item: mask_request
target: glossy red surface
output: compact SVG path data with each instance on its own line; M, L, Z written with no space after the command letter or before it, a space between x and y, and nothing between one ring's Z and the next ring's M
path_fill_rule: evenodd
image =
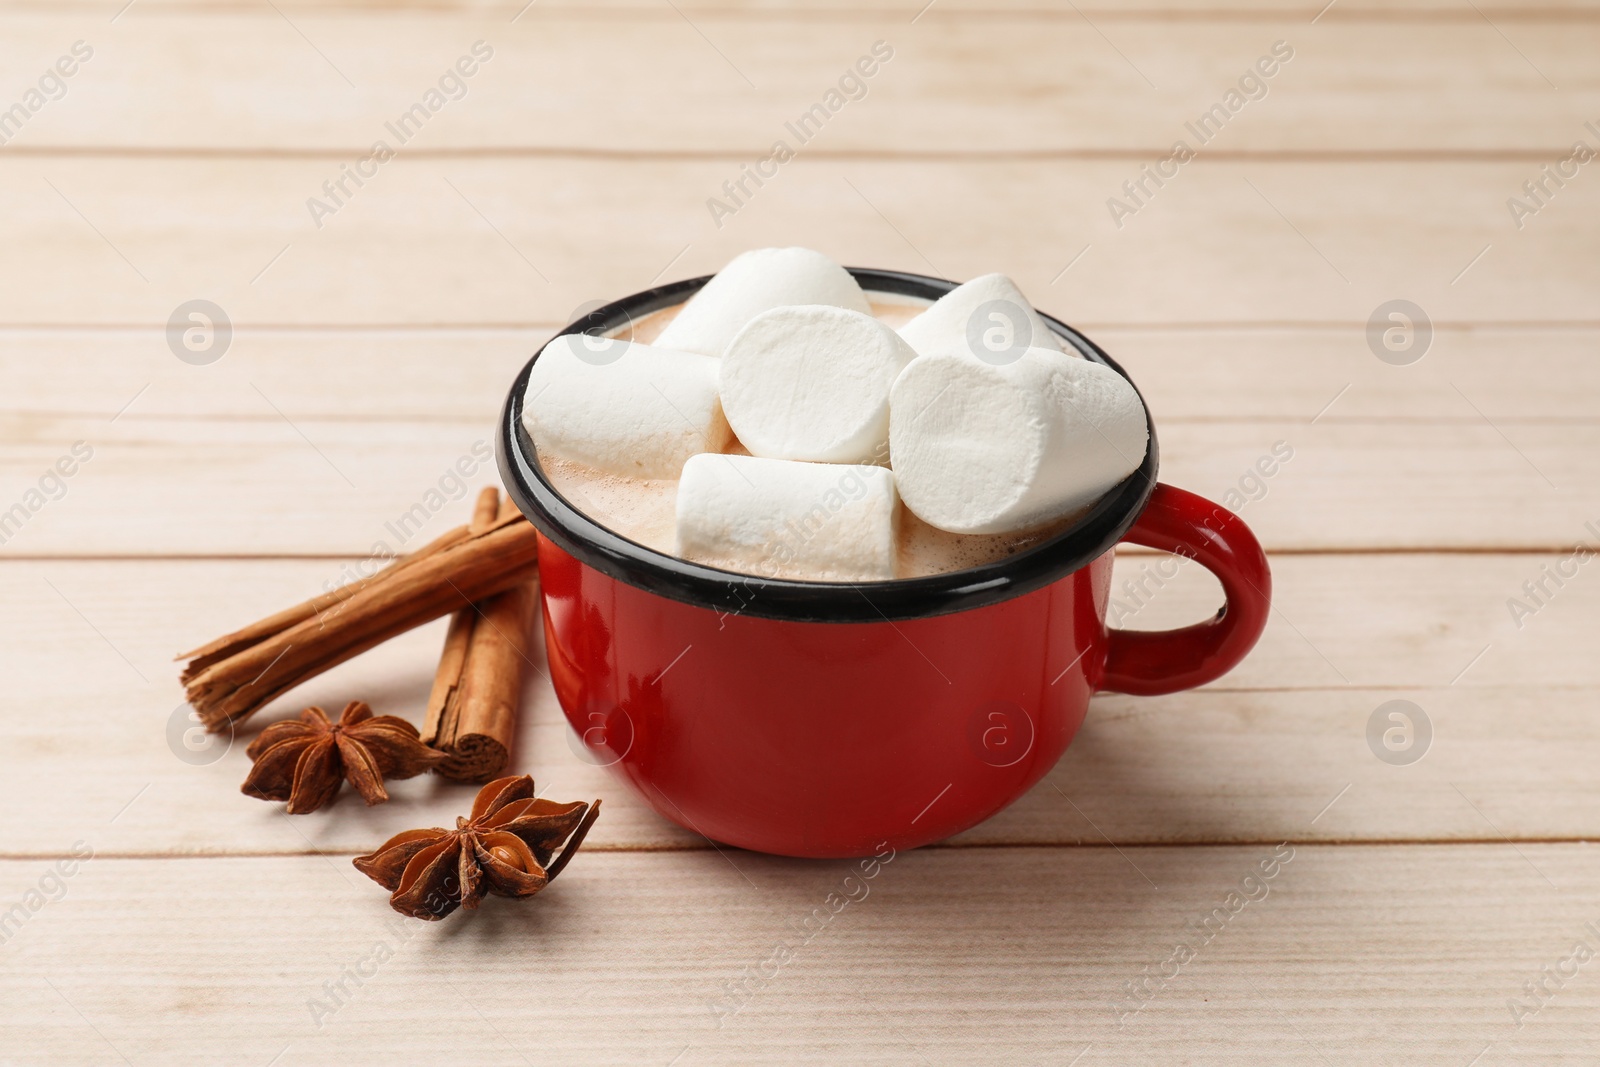
M1241 521L1197 497L1162 485L1128 540L1187 551L1221 576L1230 606L1221 619L1164 635L1108 634L1104 624L1111 570L1111 553L1044 588L997 604L935 617L878 623L819 623L774 620L691 605L641 590L581 563L541 536L540 567L549 662L558 697L590 760L611 765L663 816L716 842L798 857L845 857L919 846L969 828L1014 802L1057 762L1083 721L1091 693L1114 682L1123 691L1160 692L1209 681L1241 659L1264 625L1268 582L1265 558Z
M1224 508L1187 491L1161 484L1124 541L1191 557L1219 577L1225 596L1225 605L1213 619L1177 630L1158 632L1111 631L1101 689L1137 695L1164 694L1203 685L1227 673L1251 650L1265 627L1270 611L1271 576L1267 561L1255 536L1238 516Z

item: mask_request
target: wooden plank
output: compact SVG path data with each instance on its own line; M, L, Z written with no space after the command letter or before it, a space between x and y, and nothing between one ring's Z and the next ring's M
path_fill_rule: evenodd
M1141 20L1153 18L1195 20L1298 18L1310 24L1320 9L1301 0L1096 0L1087 0L1074 6L1097 20ZM880 0L852 5L843 0L693 0L675 5L690 16L769 18L811 17L844 19L850 16L917 15L927 6L924 0ZM387 14L429 12L470 13L510 21L525 5L515 0L284 0L278 5L290 11L350 11ZM1445 0L1343 0L1317 19L1316 24L1344 21L1468 21L1479 16ZM1007 0L1003 5L977 0L941 0L925 13L925 18L980 20L1051 15L1060 18L1076 17L1049 0ZM1585 17L1596 10L1595 0L1496 0L1476 6L1495 20L1526 22ZM615 18L619 12L632 17L663 17L659 6L644 0L541 0L538 9L541 18L548 11L567 17ZM175 11L192 15L256 10L253 0L140 0L139 11ZM10 7L20 12L69 11L91 15L115 14L117 7L102 0L14 0Z
M1309 21L1313 7L1243 19L1194 18L1176 35L1165 17L1117 21L1111 34L1069 9L1009 17L960 17L938 6L913 26L905 12L699 13L689 19L663 5L610 16L537 7L511 26L504 11L387 13L382 35L372 34L370 14L305 10L290 20L267 7L204 17L143 6L110 29L82 14L6 13L0 23L18 70L46 69L75 38L99 47L62 99L29 121L7 151L69 148L228 151L320 150L352 163L379 138L399 147L386 129L479 40L494 56L438 110L409 152L582 150L627 155L718 153L751 160L767 155L775 138L800 145L783 127L815 104L879 40L894 54L806 150L814 153L956 155L988 160L998 153L1118 153L1138 164L1166 156L1177 138L1200 147L1183 122L1195 121L1281 40L1294 55L1208 148L1213 153L1521 153L1536 163L1556 160L1600 113L1600 88L1588 59L1600 44L1600 24L1589 20L1518 23L1508 40L1479 18L1429 25L1426 51L1388 22ZM228 86L226 95L186 91L195 84Z
M175 360L159 330L0 330L0 364L10 388L0 395L0 413L8 417L49 415L98 422L124 411L124 418L275 419L262 394L299 420L482 421L496 412L519 368L562 324L551 322L516 330L240 330L220 362L197 368ZM1530 422L1594 422L1600 409L1600 366L1593 357L1600 330L1580 328L1436 328L1427 353L1413 366L1391 366L1374 357L1361 326L1292 328L1227 326L1154 329L1082 321L1078 325L1129 370L1164 429L1179 421L1382 421L1483 423L1472 404L1501 427ZM1038 302L1049 311L1054 290L1047 286Z
M1595 849L1578 846L1332 847L1296 844L1207 849L926 851L897 855L863 883L845 863L803 863L745 854L581 855L556 884L532 901L490 900L479 913L434 925L398 922L378 890L337 859L92 860L75 869L62 900L44 906L4 948L2 1040L28 1062L301 1063L383 1059L511 1064L532 1062L829 1063L1157 1062L1198 1064L1402 1062L1419 1065L1578 1063L1600 1039L1600 985L1570 977L1519 1030L1506 1002L1571 954L1576 940L1593 947ZM1160 972L1179 941L1193 952L1170 980L1151 979L1149 1003L1119 1020L1130 983ZM8 904L47 875L44 860L0 863ZM365 972L335 1004L328 990L348 968ZM116 826L81 831L109 851ZM846 888L859 899L830 914L828 899ZM1255 900L1226 910L1242 883ZM782 965L765 963L779 944L789 948Z
M240 329L220 361L199 368L176 360L160 330L44 330L0 331L0 366L12 387L0 396L0 412L7 416L63 415L106 423L127 405L124 417L132 421L151 417L251 419L275 415L261 397L269 397L295 419L412 422L489 422L523 364L562 324L552 323L521 329L489 330L291 331ZM1574 361L1569 370L1576 372L1588 361Z
M1274 562L1278 611L1256 651L1234 672L1209 690L1154 699L1097 697L1082 733L1047 779L1002 815L956 839L957 844L1036 843L1160 843L1270 840L1552 839L1600 836L1600 789L1589 769L1600 756L1589 695L1600 680L1588 628L1600 603L1600 584L1582 571L1518 629L1504 605L1548 560L1529 556L1279 557ZM183 736L190 726L171 655L336 582L350 561L10 563L0 567L0 642L19 666L0 714L14 757L0 784L0 804L11 813L1 847L11 856L55 849L60 830L141 797L117 822L120 850L143 854L359 851L414 823L428 824L467 804L473 790L428 778L394 783L392 803L368 810L348 795L333 810L294 819L236 792L249 767L242 748L263 724L313 703L338 710L351 698L419 721L443 637L442 623L415 631L338 668L277 702L227 747L190 753ZM596 847L706 847L650 812L606 772L578 759L548 683L533 676L514 762L558 798L603 797L607 806L591 840ZM1218 598L1214 583L1193 571L1136 598L1121 583L1139 581L1150 557L1119 559L1115 610L1127 626L1176 626L1212 613ZM1432 748L1407 767L1384 763L1368 745L1367 727L1379 705L1395 698L1417 703L1433 724ZM65 794L58 786L65 775L79 784Z
M196 420L136 416L139 403L118 419L27 415L7 419L7 447L0 461L0 512L20 502L32 513L8 523L0 556L289 554L350 555L396 550L459 522L467 488L494 483L492 406L471 422L355 421L304 415L260 385L235 379L226 385L253 416ZM1504 422L1473 412L1473 401L1499 413L1488 392L1476 399L1457 393L1458 421L1390 421L1384 418L1161 422L1162 479L1241 510L1268 548L1281 551L1428 549L1552 549L1594 539L1583 524L1600 521L1600 477L1585 458L1600 446L1600 427L1591 422ZM38 492L42 477L75 446L93 454L49 499ZM1251 473L1260 462L1271 478Z
M1159 331L1099 324L1082 328L1130 372L1162 427L1177 421L1233 419L1332 422L1479 422L1486 416L1498 425L1592 421L1600 407L1600 372L1590 354L1600 342L1600 332L1554 328L1492 329L1436 328L1426 350L1411 365L1395 366L1376 358L1363 326L1294 330L1271 328Z
M1399 297L1416 302L1434 322L1593 322L1598 264L1586 251L1600 236L1600 183L1572 183L1518 233L1505 205L1530 173L1522 163L1243 163L1198 159L1118 230L1105 203L1132 174L1122 162L934 163L795 159L719 230L705 204L735 172L726 161L438 160L399 156L318 231L305 204L335 171L326 160L8 158L0 161L0 192L19 212L0 259L0 324L163 325L185 301L202 297L220 304L240 331L253 324L529 324L562 320L585 302L716 269L744 248L804 240L844 262L964 277L999 269L1011 274L1043 305L1079 321L1135 323L1366 323L1380 305Z

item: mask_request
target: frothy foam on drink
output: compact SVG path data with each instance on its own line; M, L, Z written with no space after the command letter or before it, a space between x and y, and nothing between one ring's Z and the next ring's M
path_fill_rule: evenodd
M675 507L679 480L635 478L608 473L538 450L539 463L553 487L577 509L622 537L666 555L676 555ZM901 508L897 530L897 578L921 577L967 569L998 561L1044 542L1074 524L1087 510L1087 506L1037 529L999 534L957 534L938 530ZM910 321L927 306L927 301L871 293L872 315L893 328ZM652 343L680 309L676 306L642 316L615 333L618 337L643 344ZM809 574L787 574L775 563L759 569L764 576L817 580ZM750 454L736 439L725 451L736 456ZM749 564L736 566L729 562L723 569L750 572ZM841 464L841 475L854 468Z

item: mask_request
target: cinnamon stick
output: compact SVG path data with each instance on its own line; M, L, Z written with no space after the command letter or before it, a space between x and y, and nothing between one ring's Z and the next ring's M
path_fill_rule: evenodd
M368 579L350 584L356 588L311 600L179 657L191 659L182 673L187 698L209 731L215 732L243 720L287 690L403 632L526 581L536 563L535 529L513 509L505 509L490 525L475 533L468 526L454 530Z
M536 583L529 581L460 610L452 617L426 712L422 735L423 742L447 753L448 758L433 769L442 776L461 781L487 781L499 775L508 762L520 704L524 662L528 660L528 636L536 602ZM469 529L481 529L497 519L500 508L498 490L490 488L481 491Z
M380 578L391 580L398 569L415 563L465 538L469 527L456 527L414 552L398 558L378 574L357 580L268 617L256 623L215 640L194 650L180 654L177 659L189 661L184 677L199 671L308 618L319 616L335 607Z
M444 706L459 681L476 615L474 607L469 605L454 613L451 618L425 715L422 735L426 744L434 744ZM499 493L492 486L481 490L475 503L473 515L466 528L471 533L479 533L497 518L499 513Z
M441 711L439 727L432 744L449 755L434 771L458 781L487 781L499 775L506 766L520 708L524 664L528 658L527 635L537 601L536 584L529 581L479 603L458 682Z

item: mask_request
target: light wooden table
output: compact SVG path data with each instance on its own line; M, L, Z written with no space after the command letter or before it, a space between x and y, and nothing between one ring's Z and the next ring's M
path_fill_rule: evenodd
M0 1063L547 1063L1533 1064L1600 1063L1600 850L1600 725L1595 721L1600 564L1586 562L1515 617L1508 602L1600 533L1600 162L1581 166L1515 219L1507 202L1581 140L1600 149L1600 9L1590 0L1312 0L1018 0L1002 9L972 0L359 3L8 3L0 16L0 108L11 105L80 40L93 54L11 126L0 154L0 507L28 513L0 547L4 749L0 813ZM1131 369L1159 420L1165 480L1217 498L1241 485L1253 495L1240 509L1271 551L1279 606L1256 653L1221 683L1170 698L1097 698L1081 736L1045 783L985 826L896 860L786 966L716 1008L840 882L846 866L723 851L662 821L571 751L550 689L537 681L516 762L560 798L605 797L605 811L584 852L548 894L430 926L400 923L348 860L394 831L463 811L472 791L419 778L370 812L348 795L331 811L294 819L239 794L248 736L266 719L355 697L414 718L424 700L443 627L411 633L291 694L226 750L189 751L173 653L337 582L481 440L518 365L581 304L715 268L741 249L807 243L845 262L941 274L1011 273L1040 306L1082 326ZM719 227L705 202L759 158L879 40L894 51L853 99ZM1117 226L1106 203L1210 109L1280 40L1294 52L1216 134ZM194 298L222 307L234 332L219 361L195 366L174 358L164 324ZM1392 699L1414 702L1432 725L1424 759L1384 762L1367 741L1375 710ZM1180 967L1171 951L1283 842L1293 858ZM403 147L385 130L480 40L493 52ZM1216 585L1187 570L1126 622L1159 628L1209 613ZM1392 365L1368 346L1368 318L1390 300L1413 301L1432 323ZM319 220L306 204L381 138L399 150ZM1259 484L1248 473L1280 441L1294 457ZM439 507L419 538L462 521L465 500ZM81 440L73 476L27 494Z

